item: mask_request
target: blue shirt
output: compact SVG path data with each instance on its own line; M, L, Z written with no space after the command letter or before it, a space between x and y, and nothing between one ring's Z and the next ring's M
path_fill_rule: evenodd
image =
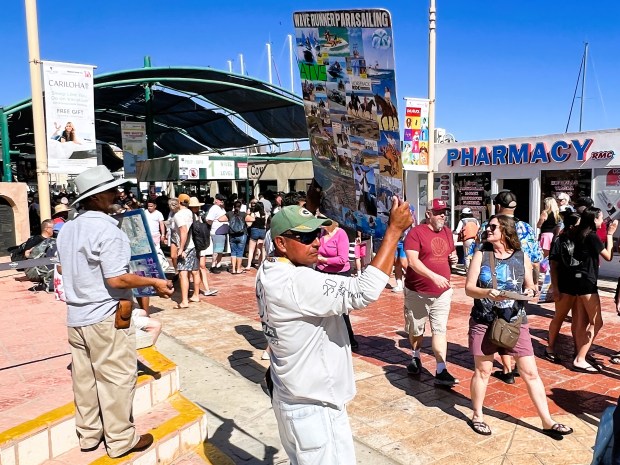
M132 299L131 289L115 289L108 286L106 279L128 273L131 254L128 236L118 226L118 222L113 218L101 212L93 211L86 211L73 220L65 223L57 238L57 247L61 265L67 306L67 326L72 327L80 327L99 323L115 312L119 299Z
M521 221L517 221L515 226L518 237L520 241L522 250L530 259L531 263L540 263L543 258L543 252L539 244L536 240L536 235L534 230L528 223ZM488 221L485 221L481 226L478 233L478 238L480 243L482 233L486 230ZM473 243L470 249L470 253L472 256L478 244Z

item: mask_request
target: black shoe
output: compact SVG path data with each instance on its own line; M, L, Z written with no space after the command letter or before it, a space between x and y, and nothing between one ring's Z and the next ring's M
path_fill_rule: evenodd
M513 372L505 373L502 372L504 371L499 370L494 372L493 371L492 376L493 376L507 384L514 384L515 380Z
M422 366L420 358L416 357L414 357L411 362L407 367L407 373L410 375L417 375L421 374L422 368Z
M210 272L214 274L218 274L221 273L221 269L220 268L216 268L212 267L210 270Z
M446 368L442 372L436 373L434 385L450 386L453 386L459 384L459 380L450 375Z

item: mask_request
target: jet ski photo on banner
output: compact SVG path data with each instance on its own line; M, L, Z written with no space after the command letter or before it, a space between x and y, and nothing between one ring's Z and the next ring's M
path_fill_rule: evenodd
M349 229L361 229L364 233L374 236L376 245L380 243L386 228L391 195L403 196L401 149L394 65L393 32L390 12L383 9L294 12L293 17L296 33L296 50L315 177L326 193L322 208L324 213Z

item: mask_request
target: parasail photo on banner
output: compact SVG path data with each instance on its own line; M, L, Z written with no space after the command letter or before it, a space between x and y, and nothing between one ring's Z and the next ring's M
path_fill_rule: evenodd
M295 29L297 60L301 79L302 91L315 178L326 194L321 209L325 214L350 230L358 230L375 237L377 245L383 236L387 223L386 208L392 195L403 196L400 132L397 106L392 23L389 11L382 9L361 10L314 11L294 12L293 17Z
M48 168L50 173L78 174L87 169L97 165L94 107L93 78L93 66L45 61L42 64L48 158Z

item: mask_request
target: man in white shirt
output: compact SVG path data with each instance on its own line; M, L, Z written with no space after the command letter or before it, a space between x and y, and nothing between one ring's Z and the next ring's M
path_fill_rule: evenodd
M300 206L287 206L272 217L271 230L276 255L264 261L257 274L256 293L263 331L268 341L271 364L269 376L273 384L272 404L277 420L282 443L293 465L354 465L356 461L352 436L345 405L356 395L349 338L342 315L366 306L378 299L388 280L391 272L396 245L402 233L413 222L408 205L394 198L389 225L380 248L370 265L358 278L319 273L311 267L318 261L320 226L331 224L331 220L318 219L311 212Z
M166 236L165 231L164 218L161 212L157 210L157 206L154 199L149 199L147 202L147 209L145 209L145 213L150 231L155 247L159 249L160 247L160 243L164 241Z
M226 198L223 194L216 194L214 201L214 205L210 208L207 214L206 219L207 224L211 225L211 241L213 249L212 256L211 272L216 274L221 272L221 262L225 248L228 229L228 219L224 205Z

